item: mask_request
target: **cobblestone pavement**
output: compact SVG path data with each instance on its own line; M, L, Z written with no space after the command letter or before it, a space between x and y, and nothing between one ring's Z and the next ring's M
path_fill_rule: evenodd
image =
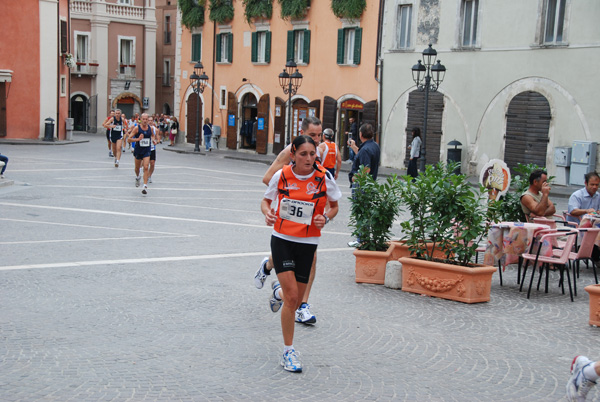
M268 290L254 288L252 278L262 258L268 254L270 233L259 210L265 164L229 160L213 155L188 155L158 150L157 168L147 197L134 186L133 157L125 153L118 169L108 157L103 135L86 136L90 142L56 147L5 145L1 151L12 159L6 175L15 184L0 188L0 338L0 401L126 401L149 400L178 401L298 400L315 401L365 400L468 401L562 401L570 363L577 353L598 359L598 328L588 326L588 297L582 286L593 283L593 274L584 269L578 281L579 293L574 303L556 287L557 278L553 277L549 294L534 291L530 300L517 290L515 270L508 267L502 288L495 274L490 303L467 305L354 282L354 258L346 243L350 238L347 222L349 190L344 184L340 215L327 227L319 248L317 277L310 301L318 320L315 326L296 325L295 346L300 352L305 371L301 374L286 373L277 363L282 347L279 317L268 310ZM600 396L594 389L590 401Z

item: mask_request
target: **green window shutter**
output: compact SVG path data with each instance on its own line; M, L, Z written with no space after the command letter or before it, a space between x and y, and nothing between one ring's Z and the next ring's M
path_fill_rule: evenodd
M223 34L217 34L216 37L216 62L221 62L221 35Z
M303 59L303 63L308 64L309 64L310 54L310 30L304 30L304 40Z
M344 50L345 34L345 30L343 29L338 29L337 48L337 64L344 64Z
M265 54L265 61L266 63L270 63L271 43L271 33L269 30L267 33L266 31L266 35Z
M287 47L286 62L294 58L294 32L295 31L291 30L287 32Z
M233 62L233 35L232 33L228 33L227 36L227 46L228 58L228 62L231 63Z
M251 62L255 62L254 63L258 61L257 52L258 45L257 47L258 33L256 32L252 32L251 54Z
M359 63L360 65L361 58L361 54L362 32L362 28L356 28L355 31L355 36L354 57L354 64L358 65Z
M192 35L192 50L191 61L196 61L196 62L201 60L201 34L196 34Z

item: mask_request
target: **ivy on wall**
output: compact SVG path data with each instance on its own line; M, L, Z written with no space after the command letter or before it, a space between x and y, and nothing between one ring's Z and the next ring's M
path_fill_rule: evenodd
M234 10L232 0L210 0L210 4L209 8L210 12L210 19L218 23L223 23L228 22L232 20L234 16Z
M250 24L253 18L261 18L270 19L272 16L272 0L242 0L245 7L245 18Z
M302 18L306 15L307 9L310 5L310 0L278 0L281 6L281 19L297 19Z
M331 0L331 8L335 16L339 18L355 19L359 19L364 11L366 7L366 0Z
M204 24L204 20L205 0L178 0L179 6L181 10L182 16L182 24L186 27L191 30L192 28L201 26Z

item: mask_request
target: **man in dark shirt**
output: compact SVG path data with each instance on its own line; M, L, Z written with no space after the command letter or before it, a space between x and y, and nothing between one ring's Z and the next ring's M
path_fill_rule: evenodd
M380 146L373 140L374 136L374 131L372 125L367 123L361 126L359 132L359 136L361 143L359 148L354 140L350 140L350 147L356 154L349 176L350 181L353 182L353 177L358 171L361 165L364 165L367 169L368 173L372 175L374 179L377 179L378 170L380 158Z
M371 124L364 124L360 127L359 136L362 143L358 148L354 140L350 140L350 146L356 154L349 176L353 193L357 187L354 183L354 177L358 172L361 165L365 166L365 171L369 174L376 180L377 178L380 159L380 146L373 140L374 136L374 130ZM353 247L358 247L360 244L360 239L348 243L348 246Z

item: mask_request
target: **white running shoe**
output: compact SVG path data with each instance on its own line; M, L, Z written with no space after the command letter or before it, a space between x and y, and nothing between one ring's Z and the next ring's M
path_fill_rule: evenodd
M254 277L254 283L256 288L258 289L262 289L268 275L265 271L266 265L269 260L269 257L265 257L262 261L259 268L256 273Z
M567 400L570 401L585 401L588 393L592 387L596 385L596 382L586 379L583 373L583 369L588 365L593 363L590 359L585 356L576 356L573 361L571 367L571 376L566 386Z
M312 324L316 323L316 317L309 311L310 305L307 303L302 303L300 307L296 310L296 317L295 321L299 323L308 324Z
M113 153L111 152L113 151L109 151L109 158L110 158L114 157Z
M148 188L146 184L145 183L142 191L142 194L145 194L143 195L147 194L147 188Z
M119 160L115 160L115 167L119 167Z
M135 186L138 187L140 186L141 182L141 177L136 177L135 182Z
M350 241L349 243L348 241L348 246L351 247L356 248L361 245L360 244L358 241Z
M150 176L148 179L148 183L153 183L152 179Z
M286 371L301 373L302 371L302 366L300 361L299 361L297 352L293 348L287 352L283 354L280 360L280 363Z
M273 291L269 299L270 307L272 312L278 312L281 307L283 303L283 300L278 300L275 296L276 291L281 288L279 281L275 280L274 280L271 285Z

